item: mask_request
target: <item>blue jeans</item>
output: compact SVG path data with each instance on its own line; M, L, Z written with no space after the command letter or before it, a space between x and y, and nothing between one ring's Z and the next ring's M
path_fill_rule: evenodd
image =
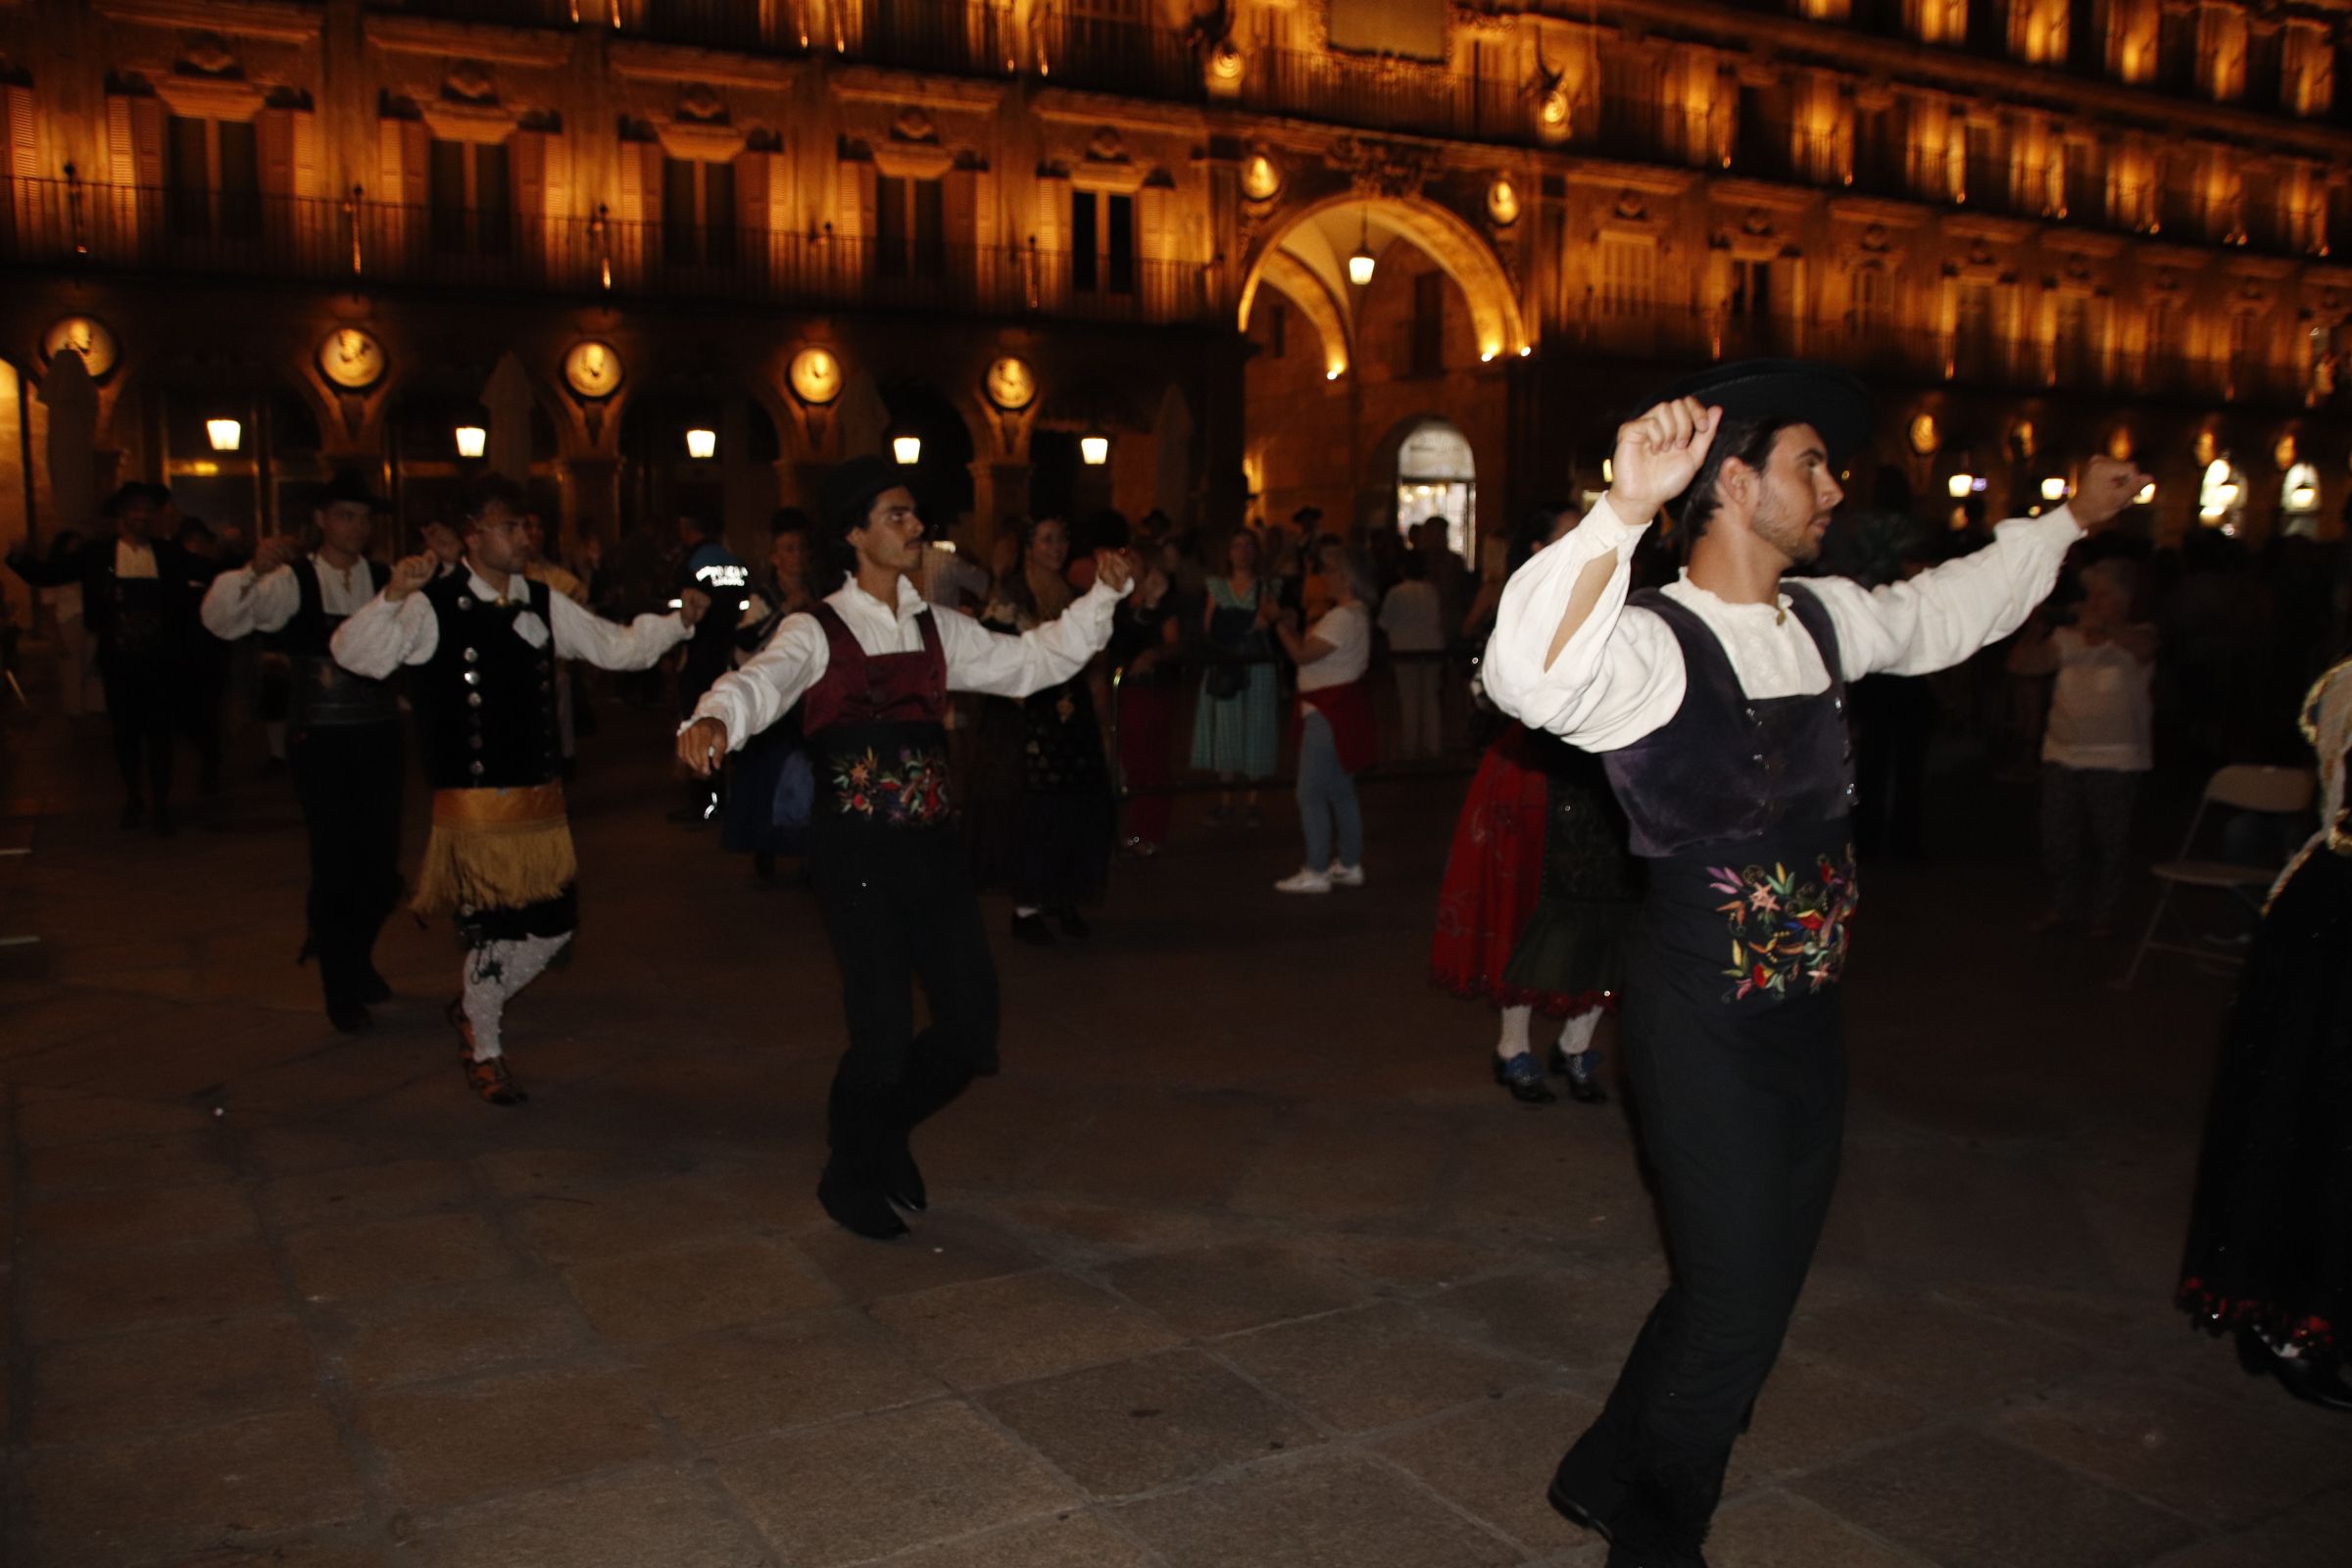
M1319 872L1333 863L1332 825L1336 818L1338 835L1338 862L1351 868L1362 864L1362 824L1354 778L1342 767L1331 725L1321 713L1309 709L1302 727L1296 793L1306 846L1305 866Z

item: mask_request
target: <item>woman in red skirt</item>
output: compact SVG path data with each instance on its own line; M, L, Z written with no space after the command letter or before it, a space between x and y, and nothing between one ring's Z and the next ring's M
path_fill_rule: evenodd
M1604 1101L1592 1042L1603 1012L1613 1010L1622 981L1621 937L1639 899L1638 868L1626 849L1627 827L1595 758L1514 723L1488 749L1457 821L1441 894L1430 961L1433 981L1459 997L1492 1003L1501 1014L1494 1070L1495 1081L1524 1103L1555 1102L1530 1039L1534 1014L1564 1021L1550 1063L1579 1103ZM1582 518L1571 507L1539 511L1514 536L1507 565L1514 571L1539 550L1570 532Z

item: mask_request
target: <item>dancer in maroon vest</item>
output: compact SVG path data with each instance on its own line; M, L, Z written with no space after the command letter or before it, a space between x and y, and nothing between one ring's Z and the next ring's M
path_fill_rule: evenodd
M1019 698L1071 677L1103 647L1133 570L1124 553L1099 553L1096 585L1057 619L1017 637L990 632L963 615L935 615L908 575L919 568L924 528L899 469L869 456L839 465L825 482L821 538L847 583L809 612L786 617L761 653L711 686L679 735L679 758L701 775L799 703L819 791L808 839L809 871L841 969L850 1042L833 1083L828 1111L830 1155L816 1194L827 1214L857 1235L887 1241L906 1231L893 1206L920 1211L928 1198L908 1143L913 1128L997 1065L998 993L993 960L953 815L944 719L952 690ZM916 1032L910 979L922 983L931 1022Z

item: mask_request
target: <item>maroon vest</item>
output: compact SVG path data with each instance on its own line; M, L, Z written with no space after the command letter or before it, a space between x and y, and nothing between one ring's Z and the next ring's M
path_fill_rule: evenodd
M869 656L831 605L819 602L811 612L827 638L829 661L825 673L802 698L804 732L811 737L834 725L863 725L879 723L943 723L946 710L947 673L944 650L932 611L928 607L916 615L923 644L918 652Z

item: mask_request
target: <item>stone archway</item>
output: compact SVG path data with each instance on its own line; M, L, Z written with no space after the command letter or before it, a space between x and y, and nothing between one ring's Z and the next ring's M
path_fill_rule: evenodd
M1318 232L1332 217L1356 219L1368 239L1403 239L1424 253L1450 278L1466 300L1481 358L1488 360L1529 352L1532 342L1513 283L1498 258L1468 221L1441 204L1420 196L1368 196L1349 190L1303 205L1254 245L1240 295L1237 324L1249 331L1260 284L1271 284L1295 302L1321 337L1327 372L1335 378L1354 358L1345 303L1348 297L1343 259Z

